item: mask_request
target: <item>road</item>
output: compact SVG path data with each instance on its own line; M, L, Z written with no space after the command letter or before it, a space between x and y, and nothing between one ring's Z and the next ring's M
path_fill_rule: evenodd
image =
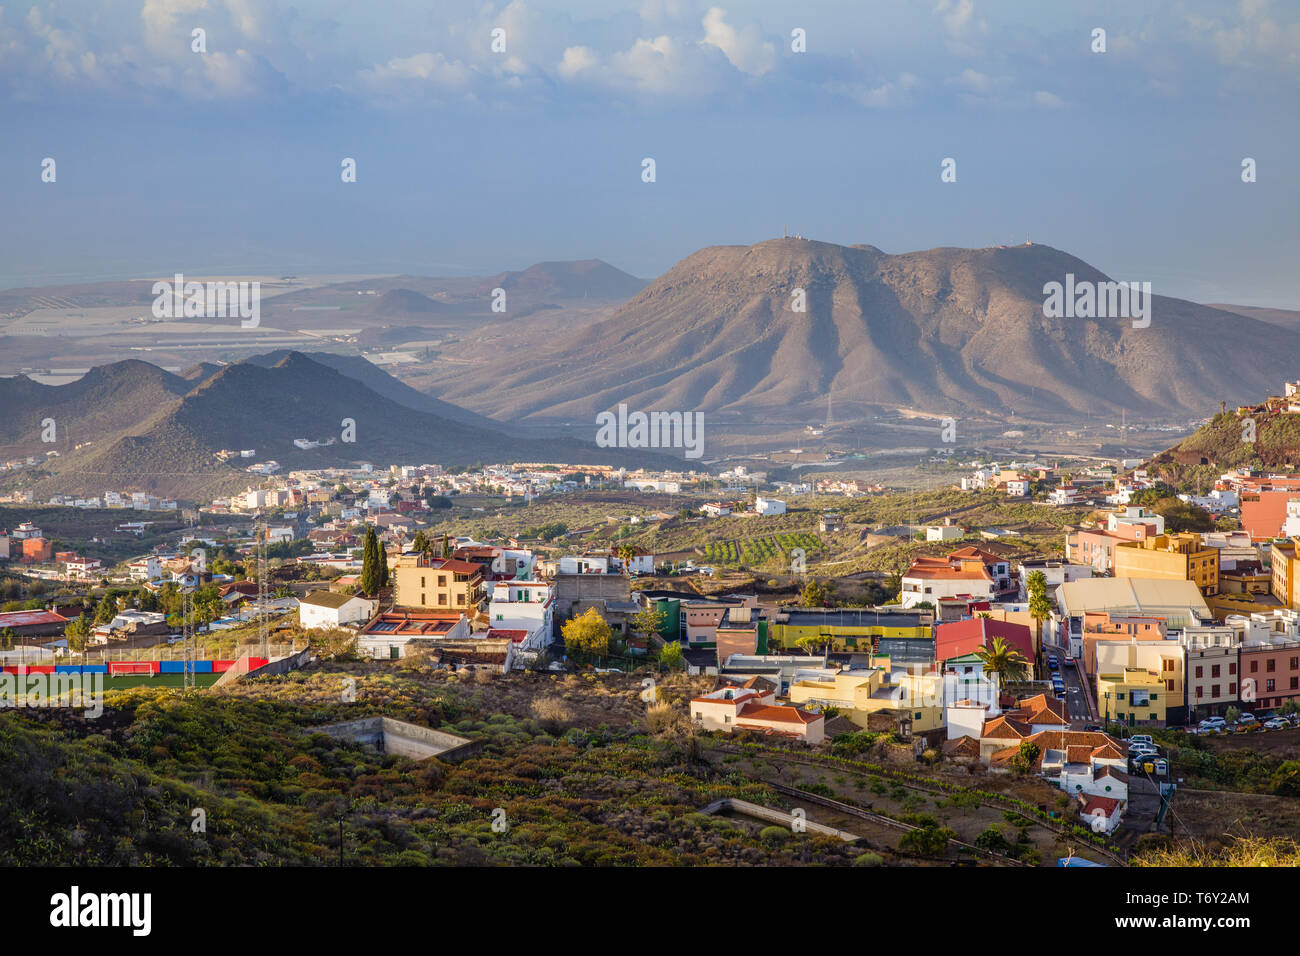
M1066 690L1067 713L1072 722L1082 725L1096 722L1092 711L1090 698L1081 682L1078 671L1066 653L1064 648L1044 643L1043 648L1046 658L1056 660L1059 670L1054 672L1062 675Z

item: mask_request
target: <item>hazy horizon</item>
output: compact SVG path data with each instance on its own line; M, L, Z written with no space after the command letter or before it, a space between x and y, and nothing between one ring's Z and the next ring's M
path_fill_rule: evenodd
M372 9L332 0L301 8L274 0L112 0L0 7L0 175L14 228L0 242L0 288L190 273L473 275L523 268L536 261L598 258L648 280L705 245L753 243L789 232L839 244L869 243L889 252L1034 241L1064 249L1119 279L1151 281L1157 293L1198 301L1300 307L1297 221L1300 188L1286 166L1300 142L1292 117L1300 83L1300 11L1276 2L1098 3L1085 10L953 0L918 5L647 0L643 3L450 2L433 13L409 2ZM1242 183L1241 162L1249 156L1258 166L1257 182ZM340 181L341 159L357 160L356 183ZM940 163L957 159L957 182L940 182ZM45 156L57 160L57 182L40 181ZM194 28L206 29L206 53L191 52ZM640 179L645 156L656 159L656 182ZM1089 49L1096 28L1106 29L1106 53ZM794 29L805 31L807 52L792 51ZM505 30L505 52L490 50L496 28Z

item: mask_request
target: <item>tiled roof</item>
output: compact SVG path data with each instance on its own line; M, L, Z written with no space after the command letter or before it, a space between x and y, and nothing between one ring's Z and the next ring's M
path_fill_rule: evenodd
M737 714L737 720L747 719L789 723L811 724L823 719L822 714L814 714L793 706L783 705L766 705L755 703L746 703Z

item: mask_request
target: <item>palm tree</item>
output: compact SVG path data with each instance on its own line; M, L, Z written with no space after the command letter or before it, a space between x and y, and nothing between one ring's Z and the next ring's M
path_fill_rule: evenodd
M1029 614L1036 624L1036 648L1042 648L1042 629L1043 621L1052 617L1052 605L1047 596L1047 583L1044 573L1038 569L1029 574L1026 580L1026 588L1029 598Z
M1002 681L1015 681L1022 680L1027 676L1029 662L1020 651L1008 645L1003 637L995 636L990 645L976 650L975 654L982 664L985 674L996 673Z
M625 544L618 548L617 553L623 564L623 569L625 576L630 576L631 566L631 561L636 557L636 550L631 544Z

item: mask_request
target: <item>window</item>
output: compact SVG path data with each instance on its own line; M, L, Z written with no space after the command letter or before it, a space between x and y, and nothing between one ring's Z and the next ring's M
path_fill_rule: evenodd
M446 575L438 575L438 587L445 587L447 583L447 579Z
M421 588L427 587L426 586L426 577L422 575L421 578Z
M1266 672L1270 673L1275 672L1276 668L1276 659L1270 658L1266 660Z
M1228 664L1229 669L1228 671L1229 675L1236 675L1237 666L1235 662L1232 662Z
M1234 696L1237 692L1237 688L1235 682L1228 684L1228 692L1229 696Z
M1250 660L1250 672L1254 673L1258 672L1258 660Z
M1195 677L1199 679L1203 677L1203 670L1202 666L1197 665L1195 669ZM1215 676L1217 676L1217 668L1215 668L1216 672Z
M1296 657L1291 657L1289 660L1289 665L1290 669L1294 670L1300 667L1300 658Z
M1220 676L1220 672L1221 670L1220 665L1216 664L1211 666L1211 676L1216 678Z
M1204 696L1203 692L1204 688L1198 686L1196 689L1196 697L1199 699ZM1211 693L1215 694L1217 697L1217 684Z
M1300 678L1294 677L1290 677L1290 685L1289 689L1294 690L1300 689Z
M444 593L439 593L438 598L438 605L447 605L447 595Z
M427 605L426 595L423 593L421 593L420 604L422 607Z
M1266 690L1270 692L1276 691L1275 680L1269 678L1266 682Z
M465 604L465 596L462 592L456 595L457 599L457 604L461 605Z

